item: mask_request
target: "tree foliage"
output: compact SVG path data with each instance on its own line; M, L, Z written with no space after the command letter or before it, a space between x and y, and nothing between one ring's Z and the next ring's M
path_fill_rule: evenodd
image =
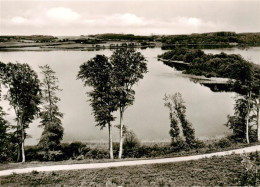
M40 126L44 128L39 142L38 145L46 154L46 156L48 156L48 152L51 151L55 151L59 149L60 147L61 141L63 137L63 130L61 118L63 117L63 115L59 110L58 103L60 99L61 98L57 97L57 92L62 91L59 87L58 84L58 79L55 75L55 72L51 69L49 65L44 65L46 66L39 66L42 71L43 76L43 80L41 84L42 94L41 101L42 99L42 108L40 114L41 122Z
M233 138L238 141L244 141L246 137L246 124L247 106L247 101L242 96L241 98L237 98L236 101L234 109L234 115L232 116L228 116L228 121L226 124L226 126L233 130Z
M260 141L260 137L259 114L259 110L260 104L259 106L260 94L260 68L258 65L247 63L242 63L240 68L238 68L237 73L237 79L229 81L234 88L234 90L238 91L241 95L236 98L236 103L234 107L235 114L232 116L228 116L228 121L226 125L231 129L233 129L233 133L234 137L237 141L245 141L249 143L256 140Z
M5 64L1 63L1 71L2 81L4 85L8 87L8 92L6 97L10 104L13 108L15 112L16 116L15 120L17 121L17 129L16 134L18 146L18 160L20 160L20 151L22 154L22 161L25 162L24 143L26 136L26 132L24 130L28 128L30 123L35 119L35 115L39 112L40 96L40 82L36 73L31 68L28 64L12 63Z
M125 111L127 107L133 104L134 100L134 96L135 92L132 87L141 79L144 77L144 73L148 73L147 67L146 60L144 56L139 52L132 48L120 48L115 50L110 59L111 60L112 68L113 73L112 80L115 85L116 90L118 95L118 99L119 101L117 107L119 108L120 116L120 137L119 158L123 157L122 156L123 150L123 116Z
M121 48L116 50L115 50L110 59L113 67L113 81L116 87L117 91L119 95L119 107L122 108L126 109L126 107L133 104L135 91L132 89L133 85L137 83L138 81L144 77L144 73L147 73L147 66L145 57L139 52L136 52L136 50L131 48Z
M111 123L115 118L112 113L116 110L117 99L115 95L115 91L111 77L112 67L108 60L108 58L103 55L97 55L97 56L85 63L80 66L80 70L78 74L78 78L83 80L85 86L88 85L94 88L88 93L95 118L98 126L102 128Z
M165 95L164 99L166 108L169 108L170 112L170 119L171 123L170 128L171 126L170 132L169 132L172 138L172 144L175 144L181 140L180 135L180 125L182 128L182 132L186 143L189 148L193 148L196 146L195 131L192 127L192 125L186 118L186 107L182 98L181 94L177 92L173 95Z
M91 59L80 66L80 70L78 74L78 79L82 79L85 85L91 86L94 89L87 94L90 96L90 103L92 107L94 116L97 123L96 125L101 127L102 130L107 124L109 133L109 137L110 157L113 158L112 138L111 133L111 122L115 120L113 113L117 110L118 98L116 94L116 90L112 78L112 66L107 57L103 55L97 55L92 59Z
M238 141L242 142L245 141L248 143L251 141L256 141L256 140L260 141L260 137L259 116L259 105L260 93L259 91L260 87L259 80L256 74L252 73L252 71L248 71L248 74L244 77L248 77L243 82L239 80L231 81L234 86L242 90L244 94L236 97L235 102L234 111L235 111L233 116L228 116L228 121L226 124L229 128L233 130L233 138Z
M163 36L161 39L162 43L168 45L166 44L177 45L186 45L188 46L192 44L195 45L212 47L212 44L215 48L221 46L233 47L231 43L236 43L241 46L245 45L252 46L259 46L260 42L260 34L258 33L240 33L238 34L234 32L225 32L221 31L223 32L215 32L199 34L181 35L173 35Z
M229 55L225 53L215 54L216 55L210 54L206 54L201 50L181 48L176 48L176 49L166 52L158 57L161 58L176 61L182 61L190 64L186 69L185 67L185 72L189 74L199 75L203 75L207 77L220 77L229 78L241 81L244 85L246 81L252 80L253 68L252 69L253 64L245 60L241 55L231 54ZM259 67L255 69L260 69Z
M8 147L9 143L9 134L8 132L9 128L9 124L4 118L6 114L3 110L2 106L0 106L0 162L2 162L8 160L9 155L9 151ZM1 100L1 84L0 86L0 102ZM1 76L0 79L1 81Z
M170 95L165 95L164 100L165 101L164 106L168 108L169 110L170 127L170 129L169 133L171 137L172 141L172 143L177 143L180 137L180 131L178 119L177 114L175 110L174 96Z

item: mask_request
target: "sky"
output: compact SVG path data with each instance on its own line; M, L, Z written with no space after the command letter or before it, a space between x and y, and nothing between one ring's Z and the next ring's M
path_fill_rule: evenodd
M75 0L0 0L0 35L30 35L37 34L61 36L84 35L106 33L130 33L140 35L163 34L185 34L209 32L224 31L247 32L260 32L260 0L218 0L214 1L210 0L178 0L180 1L172 0L155 0L151 1L145 0L134 0L130 1L124 0L83 0L79 1Z

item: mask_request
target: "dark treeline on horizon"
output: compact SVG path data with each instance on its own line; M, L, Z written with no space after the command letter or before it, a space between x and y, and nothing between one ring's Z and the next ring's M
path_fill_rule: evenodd
M130 34L106 33L102 34L82 35L79 37L82 38L88 36L94 39L105 40L103 41L110 40L119 41L123 40L130 41L154 41L161 42L165 45L186 45L190 44L203 45L214 45L212 44L223 45L228 44L232 46L236 45L255 46L260 46L260 32L250 33L251 32L245 33L239 33L222 31L220 32L199 33L185 34L163 35L138 35ZM47 35L33 35L29 36L21 35L11 35L9 36L0 36L0 42L3 42L13 40L25 40L42 41L40 42L46 41L53 42L59 38Z

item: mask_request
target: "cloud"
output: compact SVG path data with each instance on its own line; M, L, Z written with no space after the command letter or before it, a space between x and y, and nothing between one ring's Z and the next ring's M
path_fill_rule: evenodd
M15 24L19 24L17 25L22 24L26 23L27 19L24 18L20 16L16 16L17 17L13 17L11 20L12 23Z
M143 17L133 13L119 13L103 15L105 14L88 14L86 13L81 15L72 9L63 7L56 7L54 8L50 8L35 16L29 17L31 16L18 15L11 18L1 19L1 24L5 26L6 29L12 29L16 27L20 29L24 29L24 32L28 32L29 29L32 35L36 31L38 32L40 27L41 32L45 32L49 34L54 34L58 33L60 35L82 34L84 31L91 34L98 33L112 32L119 33L151 34L151 33L158 34L190 33L207 32L223 30L232 26L226 24L223 21L219 22L208 21L202 18L196 17L189 17L181 16L165 18L165 19L158 17Z
M145 24L145 22L144 18L139 17L134 14L128 13L124 13L126 14L117 14L113 15L110 17L110 21L120 21L116 23L119 23L117 24L128 25L141 25Z
M62 21L69 22L78 20L80 17L80 15L76 12L70 9L71 8L58 7L54 7L56 8L52 8L46 12L46 16L51 20L56 21Z
M191 17L187 19L186 22L188 25L199 26L201 23L202 22L201 19L192 17Z
M135 26L142 26L147 24L147 20L145 18L137 16L137 15L129 13L125 13L123 14L113 14L105 16L97 16L93 18L88 18L84 20L83 19L83 23L86 25L93 26L103 26L116 27Z

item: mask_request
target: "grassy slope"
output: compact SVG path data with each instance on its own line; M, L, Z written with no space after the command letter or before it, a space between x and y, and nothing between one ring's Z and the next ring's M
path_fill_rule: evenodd
M232 156L220 157L216 157L208 159L204 159L195 161L182 162L178 163L160 164L114 168L71 171L47 172L37 173L39 172L34 172L27 174L18 175L17 173L10 176L0 178L1 185L36 185L43 184L49 186L58 185L81 186L79 185L88 186L104 186L107 184L111 184L107 186L115 186L119 185L128 186L153 186L176 185L231 185L239 185L239 176L243 168L241 163L241 159L239 155L230 155Z

